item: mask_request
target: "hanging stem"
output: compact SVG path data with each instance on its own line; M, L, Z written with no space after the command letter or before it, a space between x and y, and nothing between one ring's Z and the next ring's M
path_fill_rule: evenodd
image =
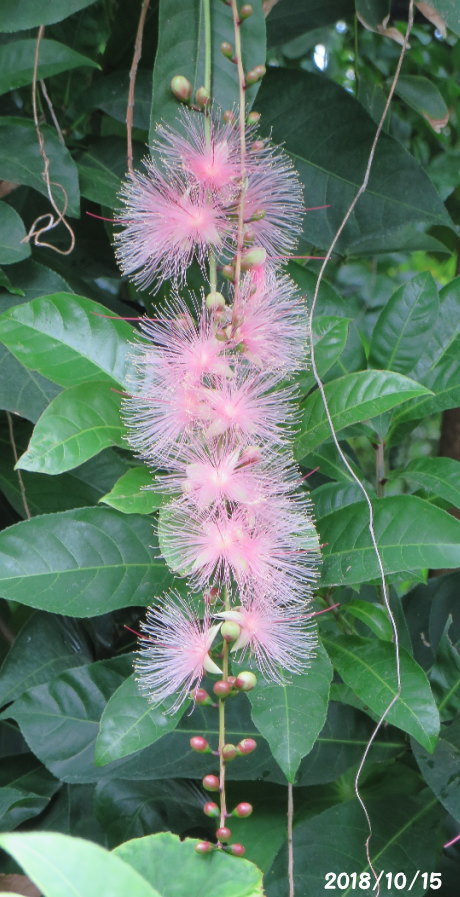
M293 815L294 811L293 794L293 788L292 783L288 783L288 800L287 823L287 836L288 858L288 875L289 897L294 897L294 865L293 842Z
M234 306L237 302L241 273L241 259L243 247L244 223L244 198L246 187L246 99L245 95L246 83L242 57L241 36L241 24L236 0L230 0L234 29L235 59L237 67L239 86L239 126L240 148L240 194L238 212L237 247L235 266Z
M127 137L127 164L128 170L132 175L133 171L133 158L132 135L135 92L135 86L138 67L142 52L142 44L145 21L150 2L150 0L143 0L136 35L134 53L129 75L129 84L128 99L126 115Z
M212 80L212 41L211 18L211 0L203 0L205 47L204 76L204 86L207 91L211 98ZM211 293L217 290L217 268L215 255L212 250L209 253L209 279ZM208 147L211 143L211 126L208 106L204 109L205 121L205 134Z
M227 814L225 784L226 765L223 753L223 749L226 743L225 722L225 698L219 698L219 705L218 709L219 717L219 741L218 745L219 759L219 781L220 803L220 827L226 826L226 818ZM224 641L222 666L223 674L223 681L227 681L229 673L229 647L226 641ZM224 593L225 611L230 610L230 605L228 589L224 588Z

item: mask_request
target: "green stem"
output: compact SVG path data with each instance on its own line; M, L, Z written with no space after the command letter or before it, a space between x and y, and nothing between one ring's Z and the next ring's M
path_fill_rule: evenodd
M219 742L218 746L219 756L219 781L220 803L220 827L225 826L227 813L226 801L225 782L226 765L223 753L223 749L226 743L225 722L225 710L226 698L220 698L218 707L219 719ZM229 648L228 643L224 640L222 668L223 672L222 680L227 681L229 673ZM228 611L230 608L229 593L226 587L224 591L225 610Z
M235 58L237 67L239 86L239 125L240 147L240 196L238 214L237 249L235 264L235 274L234 307L237 299L241 275L241 259L243 247L244 221L244 197L246 186L246 103L245 93L246 86L242 55L241 38L241 24L238 11L237 0L231 0L231 7L233 19L234 30Z
M211 0L203 0L204 35L205 43L204 78L204 85L210 97L212 86L212 40L211 17ZM210 289L212 292L217 290L217 272L216 259L214 253L210 250L209 257L209 275ZM209 112L207 108L204 110L205 120L205 133L207 144L210 145L211 139L211 132Z

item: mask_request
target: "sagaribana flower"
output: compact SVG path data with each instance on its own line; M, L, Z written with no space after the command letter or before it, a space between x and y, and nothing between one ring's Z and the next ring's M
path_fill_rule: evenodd
M249 651L254 657L258 668L266 678L281 684L286 682L285 672L298 674L308 668L317 640L315 634L309 623L310 614L280 604L266 596L262 598L242 595L243 605L217 614L217 618L237 623L241 631L231 647L232 653L242 652L239 658L241 662Z
M135 664L135 670L140 688L152 703L162 703L174 695L174 700L168 708L168 712L175 712L186 698L191 689L198 686L205 672L221 675L221 671L209 654L221 624L210 625L209 619L200 620L193 607L176 592L170 592L158 600L157 604L148 609L146 619L141 625L142 636Z

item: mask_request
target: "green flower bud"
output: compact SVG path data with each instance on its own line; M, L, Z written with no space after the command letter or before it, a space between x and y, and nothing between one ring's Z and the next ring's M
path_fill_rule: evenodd
M262 79L266 72L266 69L264 65L258 65L245 74L245 79L246 85L250 86L256 83Z
M193 88L189 80L185 76L177 75L172 78L170 84L171 90L175 97L181 102L188 103L192 95Z
M205 107L210 103L211 98L208 90L203 86L197 89L195 96L196 103L200 106Z
M221 627L221 634L226 642L234 642L239 636L241 630L239 624L235 622L230 620L231 621L224 621Z
M254 673L247 671L242 671L237 677L235 685L241 691L250 691L255 687L257 683L257 679Z
M253 14L253 7L249 4L245 4L241 7L239 15L241 21L243 21L248 18Z
M254 247L244 252L241 258L241 271L248 271L253 267L263 265L266 260L266 250L262 247Z
M226 58L231 59L233 58L234 54L234 49L230 43L226 41L225 41L220 44L220 48L221 52Z

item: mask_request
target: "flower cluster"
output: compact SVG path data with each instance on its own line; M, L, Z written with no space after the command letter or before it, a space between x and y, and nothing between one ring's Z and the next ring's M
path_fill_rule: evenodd
M298 180L285 154L248 130L243 160L238 130L232 122L215 121L209 116L184 109L176 130L161 126L144 173L134 173L123 188L117 251L122 270L143 287L172 277L176 289L157 319L142 321L143 338L136 350L136 375L131 396L125 401L125 415L131 446L157 473L156 485L170 496L160 515L159 537L162 554L175 573L188 577L192 590L227 598L225 605L207 605L204 621L178 594L165 595L147 615L137 666L140 684L155 704L169 698L174 710L199 683L205 671L221 672L210 654L223 621L233 624L233 651L238 659L250 652L263 675L279 682L307 667L315 641L309 624L311 588L316 580L319 550L309 503L292 457L295 390L288 378L306 363L307 342L306 309L292 282L279 272L278 254L292 250L300 230L303 201ZM203 264L210 254L222 265L244 272L226 287L227 296L213 289L207 297L182 299L177 290L193 257ZM242 254L251 248L256 263L241 265Z

